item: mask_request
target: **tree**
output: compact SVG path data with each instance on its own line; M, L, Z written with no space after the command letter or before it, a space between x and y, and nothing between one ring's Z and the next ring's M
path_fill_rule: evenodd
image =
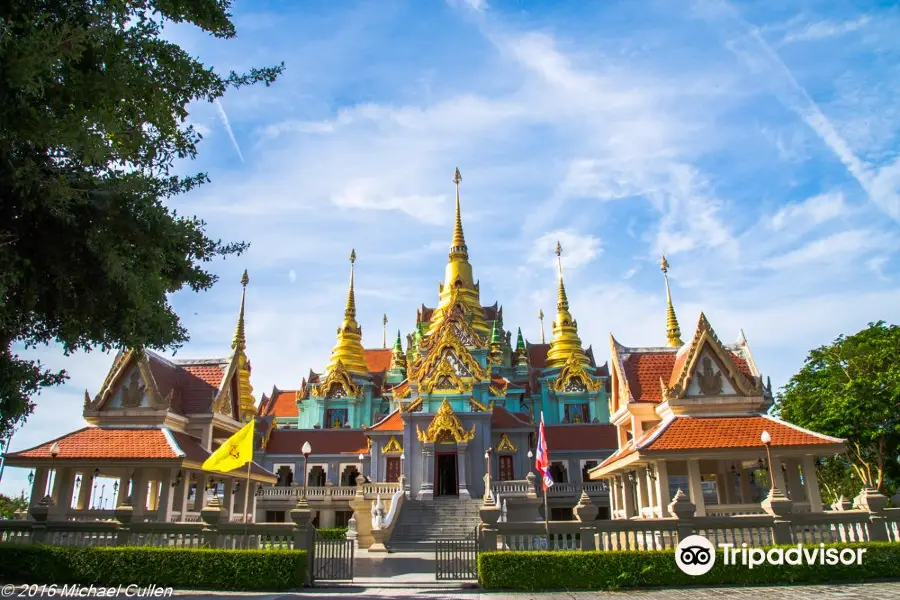
M23 494L18 497L9 497L3 494L0 494L0 518L7 519L11 519L14 517L14 513L19 510L27 510L28 503Z
M209 239L199 218L181 216L166 206L165 200L208 181L206 174L177 175L175 161L195 158L200 135L186 123L188 104L197 100L214 101L229 89L260 82L271 85L284 65L222 76L161 36L164 24L189 23L218 38L234 38L235 30L229 16L230 0L11 0L0 5L0 275L0 439L33 410L32 395L65 379L65 372L53 372L12 352L15 342L28 348L57 341L66 354L80 349L175 348L189 339L166 295L186 287L196 291L208 289L217 278L203 268L212 259L241 253L248 245Z
M856 477L856 489L861 485L882 489L889 478L897 480L898 470L896 460L900 438L900 327L880 321L849 337L841 335L832 344L812 350L799 373L795 374L779 395L776 406L778 414L787 421L824 434L847 439L846 461ZM840 461L833 461L820 471L833 486L847 486L847 474L841 474Z

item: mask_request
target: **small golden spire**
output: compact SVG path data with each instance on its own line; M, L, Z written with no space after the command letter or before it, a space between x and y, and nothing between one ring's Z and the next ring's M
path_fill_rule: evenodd
M350 373L368 373L368 367L365 360L364 351L361 342L361 329L356 320L355 287L355 270L356 252L352 250L350 256L350 280L344 317L343 321L337 331L337 343L333 349L329 363L326 368L327 373L331 371L340 361Z
M542 344L546 343L545 340L545 335L543 322L544 316L542 309L539 309L538 317L540 322L541 342Z
M385 349L387 348L386 343L386 335L388 320L387 313L383 314L383 348Z
M666 321L667 345L671 347L678 347L683 345L684 343L680 337L680 330L673 304L667 274L669 269L669 265L665 255L661 255L660 267L665 279L667 304Z
M462 180L461 174L457 166L454 176L453 181L456 187L456 200L455 223L453 237L451 247L451 253L458 253L463 255L467 255L467 249L464 236L461 217L461 210L459 186Z
M590 361L584 352L577 331L577 323L569 311L569 305L563 281L563 273L561 261L562 249L561 245L558 241L555 250L558 266L558 291L557 314L552 326L553 334L547 356L546 368L553 368L561 367L573 356L581 365L588 365Z
M239 349L242 351L246 349L245 324L245 304L246 288L249 283L248 271L245 269L241 278L240 282L242 286L242 291L241 302L239 312L239 316L232 344L232 349Z

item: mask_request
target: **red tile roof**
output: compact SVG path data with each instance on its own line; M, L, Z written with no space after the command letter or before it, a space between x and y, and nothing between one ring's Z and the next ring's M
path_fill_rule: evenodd
M392 348L385 349L380 348L376 349L364 349L364 355L369 372L382 372L387 370L390 368L392 356Z
M403 431L404 426L402 418L399 410L395 410L382 420L371 427L366 431L391 432L396 432Z
M7 454L9 458L31 458L51 460L50 449L54 442L58 443L60 451L55 460L94 459L126 460L141 459L176 459L181 458L161 429L133 428L112 428L86 427L32 448Z
M671 376L676 359L675 351L671 352L642 352L629 355L623 362L624 372L632 395L635 401L662 402L662 393L660 385L660 378L667 382Z
M269 454L300 454L304 442L309 441L314 455L352 453L366 447L367 443L364 431L356 429L335 429L301 430L275 429L271 435L265 451Z
M297 391L293 390L278 390L277 394L272 397L264 408L264 415L275 415L276 417L295 418L299 415L296 401Z
M665 451L724 448L743 448L762 447L760 437L763 431L768 431L772 438L772 447L781 447L831 444L842 445L844 441L802 429L780 420L764 416L746 416L742 417L678 417L650 442L639 443L640 449L651 451Z
M500 406L495 406L491 418L491 424L493 429L527 429L534 430L536 426L529 423L529 416L520 413L515 414Z
M547 355L550 345L548 344L533 344L529 343L526 347L529 363L534 369L543 369L546 365Z
M617 439L615 427L609 424L575 424L571 425L545 425L548 449L552 457L554 451L611 451L617 447Z

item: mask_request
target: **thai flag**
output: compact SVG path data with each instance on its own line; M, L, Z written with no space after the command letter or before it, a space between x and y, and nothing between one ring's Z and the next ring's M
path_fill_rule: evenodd
M550 474L550 462L546 439L545 429L543 415L541 410L541 415L538 440L537 444L535 460L535 467L542 479L542 490L545 491L552 486L554 482Z

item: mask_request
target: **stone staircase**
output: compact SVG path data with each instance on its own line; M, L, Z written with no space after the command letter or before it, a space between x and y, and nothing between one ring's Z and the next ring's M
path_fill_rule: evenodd
M450 497L445 496L429 501L408 500L402 505L398 521L388 545L392 551L411 551L434 552L434 540L445 539L463 539L473 532L480 522L479 509L482 504L481 500L465 500L454 496Z

